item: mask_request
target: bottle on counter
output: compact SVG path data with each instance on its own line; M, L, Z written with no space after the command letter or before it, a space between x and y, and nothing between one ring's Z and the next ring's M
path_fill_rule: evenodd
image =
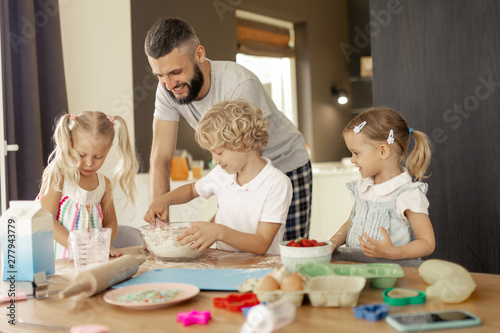
M295 319L296 307L292 303L284 301L280 301L272 303L262 303L251 308L247 315L247 319L240 329L240 333L269 333L279 329L291 323Z

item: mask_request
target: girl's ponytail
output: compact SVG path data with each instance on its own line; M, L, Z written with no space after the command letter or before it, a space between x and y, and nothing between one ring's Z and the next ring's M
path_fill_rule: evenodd
M74 121L68 113L60 117L57 123L54 131L53 140L55 146L48 159L48 164L43 173L42 177L41 194L45 194L52 187L57 190L60 191L59 185L64 178L69 181L73 182L77 184L79 180L80 174L78 170L78 165L73 162L79 160L78 153L72 149L71 140L70 121Z
M129 137L128 130L125 120L119 116L115 116L115 121L118 125L116 129L117 137L117 150L119 157L118 164L115 166L112 180L113 184L119 183L123 191L129 200L135 205L135 194L136 190L135 177L138 171L138 164L134 150L132 148Z
M420 181L426 177L425 174L430 163L431 159L431 151L430 142L428 136L424 133L420 131L415 130L411 130L411 134L415 137L415 145L413 149L406 159L406 167L411 175L415 177Z

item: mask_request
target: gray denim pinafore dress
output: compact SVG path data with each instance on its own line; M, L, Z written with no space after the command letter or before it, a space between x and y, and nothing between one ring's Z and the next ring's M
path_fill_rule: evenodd
M419 182L409 183L400 188L391 198L389 201L381 202L374 202L361 199L357 191L357 184L359 180L355 180L346 184L347 188L354 194L354 200L353 213L350 219L351 223L347 236L346 245L348 247L360 248L358 236L363 236L365 231L371 237L376 240L382 240L383 237L379 226L383 226L387 231L395 247L407 244L414 240L414 236L413 231L409 222L399 218L396 209L396 201L399 195L403 192L417 188L426 194L428 188L427 184Z

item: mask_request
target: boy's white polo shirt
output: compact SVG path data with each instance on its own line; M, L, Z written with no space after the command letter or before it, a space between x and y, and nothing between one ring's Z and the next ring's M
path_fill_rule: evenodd
M266 254L279 254L279 243L283 239L289 206L293 195L292 187L289 177L273 166L269 159L263 158L267 164L258 175L248 183L241 186L236 182L236 174L229 174L218 166L204 177L196 182L195 187L197 192L201 197L206 198L216 195L218 200L218 210L214 221L241 232L256 234L259 222L278 223L282 224ZM223 250L234 251L238 250L218 240L217 248Z

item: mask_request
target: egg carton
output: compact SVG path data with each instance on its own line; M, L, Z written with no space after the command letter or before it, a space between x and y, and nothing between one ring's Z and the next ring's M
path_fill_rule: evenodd
M298 291L290 291L286 292L281 290L269 291L257 291L253 291L257 296L258 300L262 303L263 302L267 302L286 301L291 303L298 307L302 305L304 297L306 293L306 290Z
M326 276L357 276L372 280L371 281L371 285L376 288L385 289L393 287L397 279L403 277L404 273L400 265L396 264L373 263L365 264L340 264L311 263L305 264L297 265L296 270L303 276L311 277Z
M343 276L329 275L310 278L306 283L304 290L298 291L292 291L286 292L281 290L269 291L261 291L253 290L260 302L266 302L287 301L298 307L302 305L305 295L309 298L312 306L319 307L353 307L357 305L360 293L366 283L366 278L355 276Z
M355 307L357 304L361 290L363 289L366 283L366 278L357 276L346 276L328 275L311 278L307 286L307 295L312 305L318 307Z

